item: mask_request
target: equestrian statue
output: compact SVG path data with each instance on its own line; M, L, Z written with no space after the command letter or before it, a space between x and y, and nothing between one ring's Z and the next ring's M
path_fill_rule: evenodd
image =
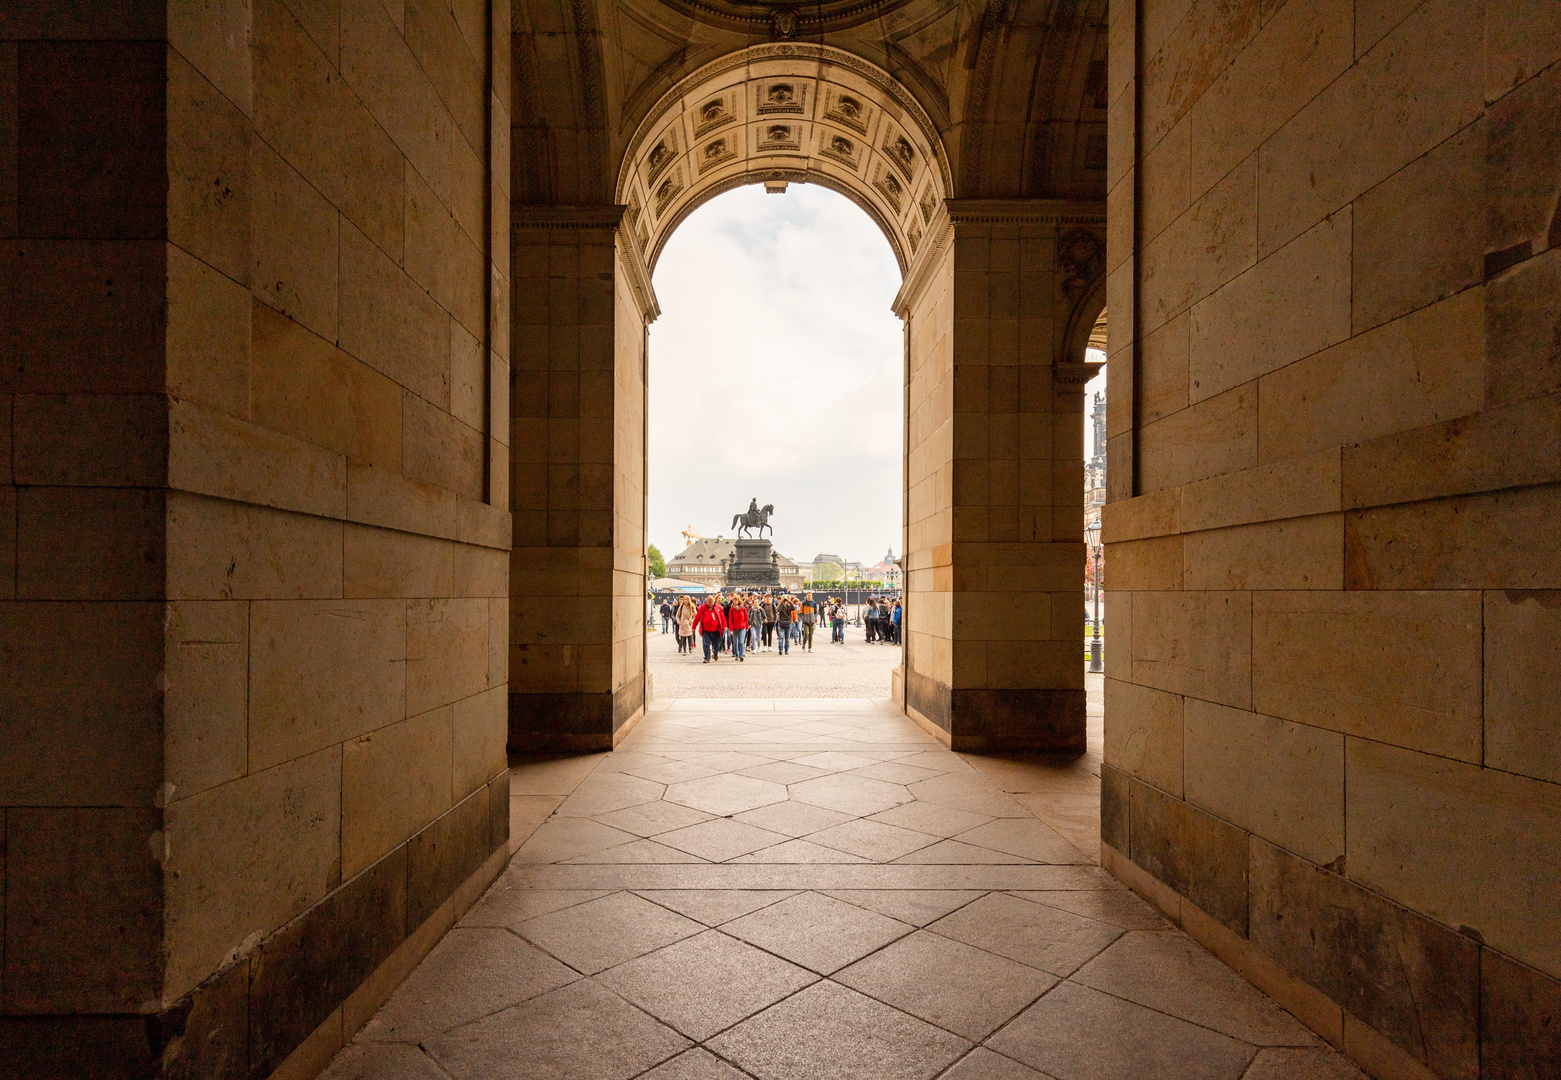
M751 499L749 509L744 513L734 516L732 526L738 531L739 537L745 534L751 529L756 529L762 539L764 529L769 528L773 536L773 527L769 526L768 519L774 511L773 504L767 504L761 509L758 505L756 499Z

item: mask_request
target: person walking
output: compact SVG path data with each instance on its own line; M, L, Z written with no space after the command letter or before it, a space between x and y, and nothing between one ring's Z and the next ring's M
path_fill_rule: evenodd
M801 644L804 651L811 652L816 619L816 604L811 594L804 594L800 607Z
M878 635L878 606L876 597L869 597L864 615L865 631L865 643L876 643Z
M891 616L892 643L899 646L902 642L901 635L903 614L901 602L896 600L893 605Z
M795 616L795 605L792 599L788 596L781 598L776 607L776 648L781 655L788 655L793 621Z
M772 651L774 647L772 643L778 618L775 600L772 596L766 596L760 606L759 610L763 620L763 635L762 642L764 651Z
M690 654L693 649L694 625L696 610L691 597L683 596L678 599L675 617L679 654Z
M661 633L664 635L668 633L671 627L673 611L672 606L669 600L663 599L660 605L659 611L662 621L662 626Z
M836 597L832 600L829 614L832 631L832 643L844 644L845 606L841 598Z
M731 631L733 654L735 659L742 663L745 659L745 648L750 627L750 611L744 602L739 599L733 603L728 616L728 625Z
M708 596L697 612L695 622L703 637L704 663L719 659L723 634L727 632L725 613L716 599Z

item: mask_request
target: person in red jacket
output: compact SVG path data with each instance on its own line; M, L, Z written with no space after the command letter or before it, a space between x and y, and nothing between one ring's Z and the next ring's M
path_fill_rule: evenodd
M735 658L741 663L745 658L745 644L750 624L750 610L740 598L733 602L727 616L727 625L731 632L732 649Z
M726 620L722 608L713 597L707 596L696 613L695 624L700 631L703 643L704 663L709 663L713 659L718 659L722 636L726 628Z

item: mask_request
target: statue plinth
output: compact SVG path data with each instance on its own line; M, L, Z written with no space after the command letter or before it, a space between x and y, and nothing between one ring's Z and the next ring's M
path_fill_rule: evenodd
M735 549L727 570L726 585L738 587L776 587L780 585L779 569L769 539L740 539L735 540Z

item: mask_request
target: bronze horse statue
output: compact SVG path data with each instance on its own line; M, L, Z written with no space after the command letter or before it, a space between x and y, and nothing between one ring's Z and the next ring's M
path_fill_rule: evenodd
M732 527L738 531L739 537L752 529L756 529L762 539L764 529L769 528L773 536L773 527L769 526L768 519L774 511L773 504L767 504L761 509L757 507L756 500L752 500L750 508L747 512L734 516Z

